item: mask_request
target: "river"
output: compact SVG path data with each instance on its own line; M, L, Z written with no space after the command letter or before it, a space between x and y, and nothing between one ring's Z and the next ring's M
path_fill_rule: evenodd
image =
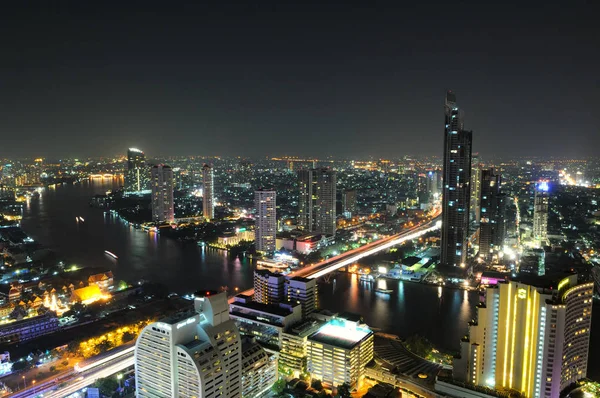
M73 185L63 185L43 190L39 199L32 199L24 209L22 228L34 239L56 251L72 265L98 267L113 270L115 278L130 281L142 279L166 284L173 292L189 293L199 289L227 287L232 291L236 286L241 290L252 287L254 266L247 258L232 258L222 251L186 244L127 226L123 221L107 212L89 206L89 199L94 195L118 188L122 181L96 179ZM426 337L437 347L447 350L458 350L460 338L467 332L467 322L475 316L475 307L479 299L478 293L406 282L379 280L378 286L359 281L357 275L339 274L328 282L319 284L319 300L321 307L335 312L348 311L363 315L368 324L374 328L405 337L417 333ZM589 375L598 378L600 371L592 358L589 362ZM377 286L394 290L388 295L374 292ZM597 347L592 345L591 354L600 354L600 341ZM105 254L106 249L118 255L118 261ZM600 330L600 321L594 321L591 331ZM84 222L77 222L75 217L83 217ZM594 309L597 314L600 309L597 304ZM592 318L600 320L600 314Z

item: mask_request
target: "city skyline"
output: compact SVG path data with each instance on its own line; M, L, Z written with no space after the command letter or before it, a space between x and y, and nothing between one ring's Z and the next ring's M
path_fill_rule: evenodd
M70 7L29 9L12 3L6 11L5 37L15 38L6 47L5 79L0 94L3 110L0 127L13 154L66 157L118 153L126 145L143 147L150 153L261 156L273 153L322 157L334 152L354 156L392 157L409 154L439 154L440 97L448 88L459 92L469 115L466 123L481 135L473 149L481 154L590 155L599 142L594 103L599 89L594 83L598 60L596 27L593 20L598 4L545 6L543 16L536 7L505 7L498 9L483 5L391 6L384 12L353 6L293 4L229 5L180 5L163 14L150 2L142 13L133 5L82 4ZM456 21L451 30L445 26L448 19ZM287 137L304 137L292 145ZM311 21L311 29L305 30L305 20ZM317 137L322 145L310 145Z

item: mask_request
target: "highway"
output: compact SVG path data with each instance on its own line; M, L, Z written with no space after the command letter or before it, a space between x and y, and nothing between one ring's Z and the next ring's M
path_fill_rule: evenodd
M62 398L74 393L92 384L97 380L102 378L109 377L129 367L134 365L134 349L131 347L120 351L116 354L109 357L99 355L100 360L96 361L92 359L88 360L84 370L80 372L76 370L62 375L58 378L26 388L8 396L12 398L39 397L48 398Z
M318 278L348 265L352 264L360 259L390 248L407 241L415 239L441 227L440 214L440 210L436 209L429 221L418 224L411 228L394 235L376 241L355 249L350 250L339 255L294 271L287 275L291 277L295 276L313 279ZM240 293L249 296L254 293L254 289L249 289ZM229 299L230 304L234 301L234 296Z

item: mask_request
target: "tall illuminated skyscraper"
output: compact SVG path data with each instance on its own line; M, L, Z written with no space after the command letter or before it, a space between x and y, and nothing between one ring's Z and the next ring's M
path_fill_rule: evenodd
M143 329L136 342L135 355L136 397L141 398L178 397L193 397L204 398L211 397L238 398L242 396L242 347L239 331L233 320L229 317L229 309L226 294L212 291L198 292L194 300L195 314L179 314L150 324Z
M202 168L203 186L203 215L206 220L210 220L214 219L214 173L213 169L210 165L206 164Z
M555 289L545 289L513 281L486 289L485 303L477 307L477 317L470 324L468 338L461 340L461 356L453 362L453 378L457 380L491 388L515 389L527 397L542 398L558 397L561 391L571 383L586 377L588 357L592 306L593 282L577 284L577 275L572 275L558 282Z
M328 168L320 168L309 170L298 170L298 176L300 189L299 196L299 209L298 224L304 230L310 232L317 232L331 235L335 235L336 227L336 172Z
M276 215L276 192L272 190L257 190L255 193L255 206L256 210L255 229L255 243L257 251L266 252L271 252L275 251L277 226Z
M174 207L173 188L174 182L173 171L171 167L166 165L154 165L151 170L152 211L152 217L154 222L166 222L170 223L174 221Z
M480 190L480 200L479 200L481 216L480 221L479 246L479 252L483 257L488 258L494 250L500 250L504 240L505 230L504 212L505 208L505 196L501 194L501 176L492 169L485 169L481 171Z
M481 195L482 173L482 165L478 154L474 154L472 157L471 169L470 196L470 213L471 221L475 221L476 225L480 223L481 209L480 205Z
M126 192L138 192L149 189L150 171L149 167L147 164L144 152L136 148L129 148L127 154L127 169L125 179L125 186L124 188Z
M452 92L448 92L445 101L445 122L442 206L441 249L441 265L452 267L465 266L467 253L467 246L469 223L471 164L472 132L464 130L462 116L456 104L456 97Z
M533 232L533 237L535 241L541 244L547 240L547 229L549 205L549 186L548 182L543 181L536 184L535 188L534 205Z

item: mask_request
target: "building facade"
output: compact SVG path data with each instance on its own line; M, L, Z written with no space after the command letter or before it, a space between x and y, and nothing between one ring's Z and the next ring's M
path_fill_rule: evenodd
M277 304L284 301L285 296L285 276L282 274L263 269L254 271L254 290L253 301L265 304Z
M275 251L277 226L276 213L276 192L272 190L257 190L255 193L255 206L256 210L255 229L255 243L257 251L269 253Z
M548 221L549 201L549 184L546 182L540 182L535 185L534 204L533 231L533 239L539 244L544 244L547 240Z
M505 212L506 198L501 192L501 176L492 169L486 169L481 172L479 208L480 214L479 254L485 258L490 258L493 252L501 250L506 232L504 212Z
M125 184L124 188L126 192L139 192L149 189L150 181L150 169L147 163L144 152L136 148L129 148L127 154L127 168L125 178Z
M299 189L299 207L298 224L300 228L308 232L318 232L330 235L335 235L336 227L336 191L337 177L336 172L328 168L318 168L320 169L302 170L298 170Z
M214 219L214 172L213 168L209 164L205 164L202 169L203 191L203 215L206 220L210 220Z
M482 165L478 154L474 154L472 157L471 167L470 198L470 219L479 225L480 219L480 209L482 182Z
M173 183L174 185L173 170L168 165L154 165L151 170L152 212L152 218L154 222L165 222L170 223L174 222L174 210Z
M351 386L355 386L363 376L365 367L373 358L373 332L366 326L346 319L334 318L322 326L314 333L307 338L308 343L307 354L307 368L312 377L321 381L325 386L336 387L347 382Z
M342 197L342 211L346 217L351 217L357 214L358 209L357 202L357 192L354 188L350 190L344 190Z
M285 296L288 301L300 304L302 307L302 312L303 318L307 318L311 314L317 310L318 306L318 287L315 279L311 279L300 277L292 277L287 279L285 286Z
M443 168L442 211L441 244L441 264L450 267L465 267L467 254L467 245L469 225L471 165L472 132L464 130L463 122L461 113L456 105L456 97L451 91L446 94L445 109L444 163Z
M135 359L136 396L156 398L167 397L194 397L211 398L222 397L233 398L242 396L242 349L240 335L234 322L229 317L226 293L207 291L197 293L194 302L195 314L178 315L150 324L143 329L136 342Z
M571 276L559 282L556 289L546 290L514 281L499 284L486 290L485 303L477 307L477 318L470 323L469 336L461 341L461 358L454 361L454 379L461 381L492 388L514 389L529 397L542 398L557 397L566 386L586 376L589 345L593 283L577 284L577 276Z
M278 378L278 368L276 355L267 353L253 338L244 338L242 342L242 398L261 398L268 395L272 386Z

